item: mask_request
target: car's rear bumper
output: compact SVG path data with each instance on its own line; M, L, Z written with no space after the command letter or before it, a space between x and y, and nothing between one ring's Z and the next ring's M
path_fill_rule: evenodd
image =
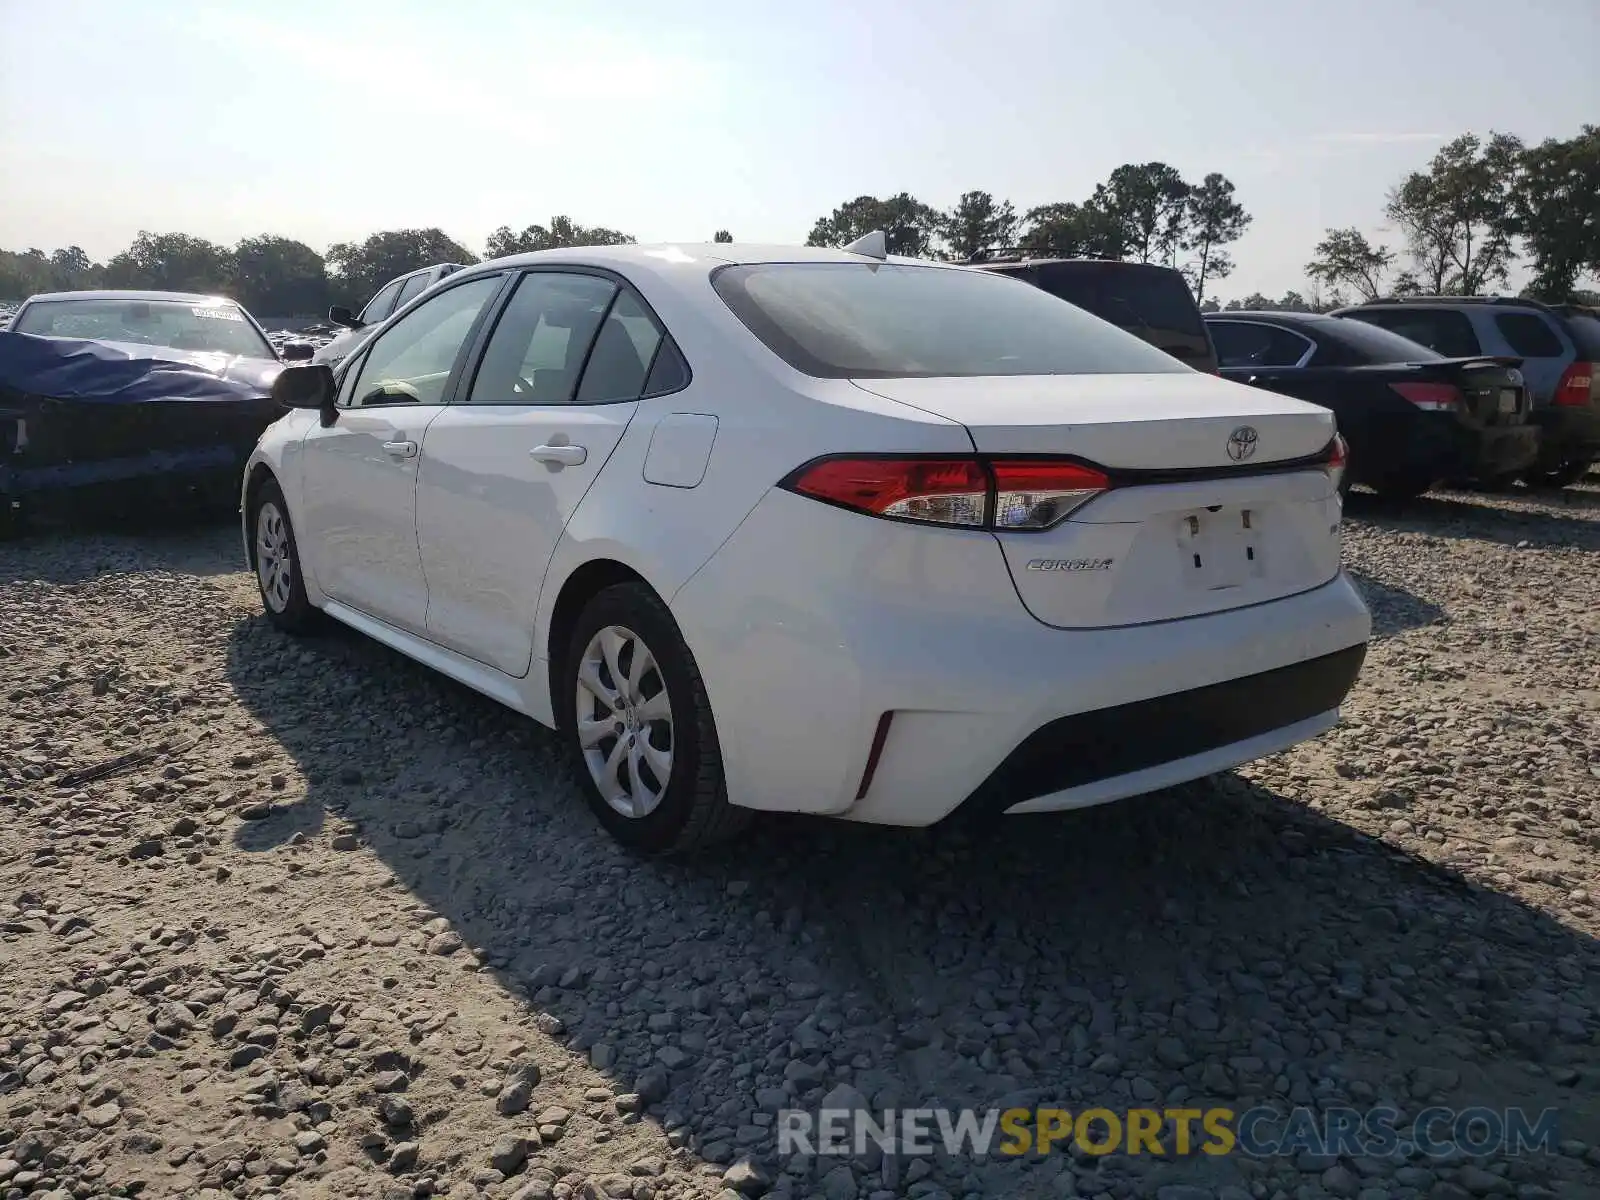
M1038 728L1013 750L962 807L996 812L1029 812L1084 807L1217 771L1280 749L1330 728L1365 659L1366 644L1357 645L1252 675L1122 705L1059 717Z
M1370 634L1370 614L1345 575L1288 598L1211 615L1114 628L1073 630L1045 627L1023 609L994 538L974 532L942 531L881 522L776 491L767 497L699 574L672 598L672 607L701 669L719 732L730 801L753 808L830 814L867 822L913 826L934 824L965 803L1070 807L1126 796L1213 772L1315 735L1333 722ZM866 773L879 728L885 732L869 781Z
M1432 436L1423 443L1422 451L1432 464L1431 476L1436 479L1484 479L1515 474L1533 465L1539 455L1540 429L1534 425L1467 427L1452 419L1448 425L1441 422L1428 424Z
M1540 431L1541 437L1538 465L1545 469L1554 469L1568 462L1600 459L1600 409L1592 405L1583 407L1550 405L1533 410L1532 419Z

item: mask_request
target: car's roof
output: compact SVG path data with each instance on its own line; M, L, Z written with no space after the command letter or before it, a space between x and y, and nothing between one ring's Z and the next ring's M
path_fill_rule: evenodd
M883 260L838 249L769 244L695 243L665 243L650 245L631 244L584 247L568 247L513 255L466 267L459 274L509 266L538 265L560 263L643 268L659 274L677 270L701 273L715 266L772 263L875 263ZM956 265L892 255L887 262L953 269Z
M28 301L52 301L97 299L145 301L169 301L183 303L211 303L238 304L233 299L221 295L163 291L119 290L81 290L60 292L40 293L28 297Z
M1045 265L1081 267L1087 269L1103 269L1110 268L1149 272L1178 273L1176 269L1165 264L1101 258L1040 256L1036 257L1009 258L986 260L965 264L989 271L1000 271Z
M1288 310L1227 310L1203 313L1206 321L1239 319L1259 321L1278 321L1288 324L1318 324L1327 323L1335 318L1332 314L1313 313Z

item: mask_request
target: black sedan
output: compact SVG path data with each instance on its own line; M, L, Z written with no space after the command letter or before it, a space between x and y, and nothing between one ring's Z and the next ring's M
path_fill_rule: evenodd
M1412 498L1444 482L1496 483L1514 476L1532 464L1538 453L1538 430L1529 421L1530 401L1517 359L1489 357L1449 358L1400 336L1365 323L1316 314L1287 312L1227 312L1206 315L1223 376L1332 409L1351 453L1344 484L1364 483L1385 498Z

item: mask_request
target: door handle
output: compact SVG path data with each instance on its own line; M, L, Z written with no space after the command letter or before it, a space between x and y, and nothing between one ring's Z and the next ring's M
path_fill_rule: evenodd
M576 466L585 462L587 457L586 448L580 445L568 444L543 444L530 451L530 455L533 459L550 464L556 464Z
M395 457L406 458L414 457L418 450L417 443L409 440L402 441L390 441L383 444L384 451Z

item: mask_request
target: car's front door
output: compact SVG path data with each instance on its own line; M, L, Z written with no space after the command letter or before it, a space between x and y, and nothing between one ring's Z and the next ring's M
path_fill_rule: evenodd
M606 276L553 269L523 274L498 318L471 381L463 380L456 403L430 425L423 443L417 493L417 524L423 567L430 584L426 628L430 639L514 677L526 675L532 662L535 613L548 564L568 521L624 434L664 343L663 331L636 293Z
M428 596L415 534L415 489L419 451L429 424L439 416L476 324L503 281L501 274L475 278L439 294L383 331L350 367L342 382L334 421L311 428L303 444L300 512L297 517L299 547L322 590L333 599L408 631L422 634Z

